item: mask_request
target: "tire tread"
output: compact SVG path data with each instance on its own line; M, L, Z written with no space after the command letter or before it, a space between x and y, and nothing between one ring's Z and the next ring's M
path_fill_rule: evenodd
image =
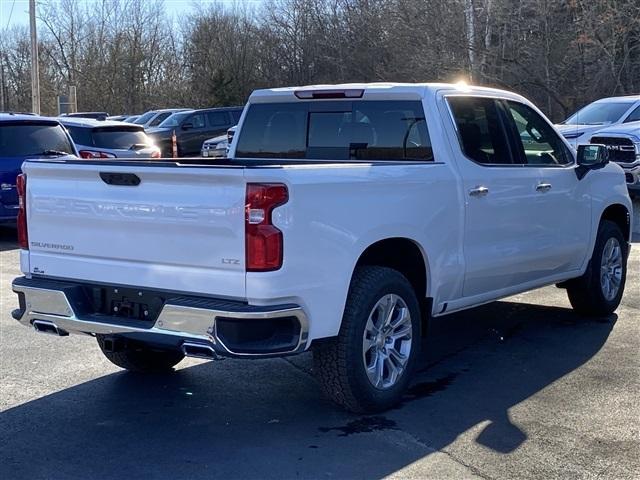
M335 403L349 411L356 413L363 413L384 410L392 405L381 405L364 400L354 387L350 373L349 357L352 347L350 342L357 334L361 312L359 311L361 307L359 300L366 297L382 283L392 278L396 281L404 283L413 291L411 286L404 276L397 271L388 267L372 266L361 266L356 269L351 282L342 322L338 336L323 341L314 347L314 372L324 393ZM411 349L418 350L420 341L416 339ZM407 371L408 377L411 372Z

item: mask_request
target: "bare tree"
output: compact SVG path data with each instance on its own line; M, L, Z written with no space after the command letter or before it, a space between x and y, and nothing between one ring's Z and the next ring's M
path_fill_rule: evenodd
M301 84L365 81L454 81L472 78L475 83L515 89L544 107L549 116L559 120L583 104L606 95L637 93L640 88L640 3L636 0L266 0L254 9L245 2L210 4L197 8L188 18L170 19L165 12L163 0L41 0L39 6L43 111L54 114L56 94L65 93L71 84L77 87L79 108L132 113L155 107L184 105L194 107L241 104L254 88ZM0 51L10 109L29 109L29 51L26 30L13 28L0 34Z

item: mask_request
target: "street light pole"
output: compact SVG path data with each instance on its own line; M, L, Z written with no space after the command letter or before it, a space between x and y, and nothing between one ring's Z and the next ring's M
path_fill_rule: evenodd
M38 47L37 42L36 19L36 9L35 0L29 0L30 31L31 41L31 69L32 91L32 109L33 113L40 114L40 99L39 76Z
M6 110L5 101L5 87L4 70L3 53L4 52L0 51L0 113Z

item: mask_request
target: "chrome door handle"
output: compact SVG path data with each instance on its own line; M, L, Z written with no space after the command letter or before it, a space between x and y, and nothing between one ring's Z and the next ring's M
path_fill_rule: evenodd
M480 185L475 187L468 191L470 196L479 197L487 195L489 193L489 189L487 187L483 186Z
M536 191L542 192L546 192L550 190L552 187L552 185L548 183L541 183L536 186Z

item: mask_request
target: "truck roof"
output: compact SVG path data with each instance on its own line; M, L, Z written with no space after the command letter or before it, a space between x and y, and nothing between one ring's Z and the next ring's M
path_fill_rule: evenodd
M378 99L421 99L438 91L447 90L463 93L490 94L518 98L523 97L508 91L486 87L474 86L461 83L353 83L298 86L256 90L250 95L250 101L258 103L272 101L277 97L281 101L292 100L296 99L296 92L331 91L354 91L363 90L361 98L369 98L374 97Z

